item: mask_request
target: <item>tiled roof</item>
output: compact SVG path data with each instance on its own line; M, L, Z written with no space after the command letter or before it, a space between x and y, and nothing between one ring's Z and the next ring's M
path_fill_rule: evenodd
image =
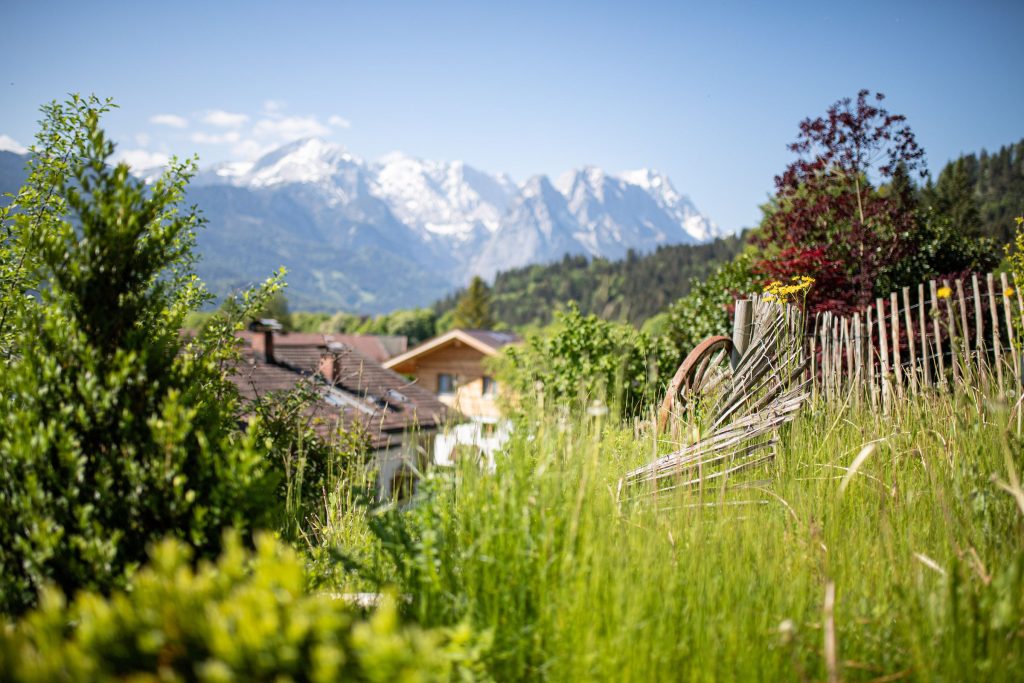
M402 432L413 428L430 429L438 427L445 419L446 407L432 394L347 346L339 346L330 351L325 346L311 343L313 335L305 337L306 344L298 344L295 335L280 335L274 334L274 363L268 363L246 350L244 362L237 367L231 378L244 400L254 401L269 393L288 391L304 381L316 387L323 397L307 410L314 426L322 436L327 436L338 428L349 429L356 424L362 425L370 435L373 449L399 443ZM335 359L335 381L331 386L317 376L321 360L327 354ZM291 337L291 343L280 343L279 338Z
M328 345L337 344L343 344L355 349L365 356L378 363L382 363L392 357L404 352L408 345L408 338L403 336L353 335L343 334L332 334L324 336Z
M315 333L292 333L274 333L274 344L276 348L291 347L327 347L332 344L342 344L355 348L365 356L381 364L392 357L405 352L408 346L408 337L397 335L366 335L331 333L327 334ZM264 333L245 330L236 334L247 345L251 346L254 336Z

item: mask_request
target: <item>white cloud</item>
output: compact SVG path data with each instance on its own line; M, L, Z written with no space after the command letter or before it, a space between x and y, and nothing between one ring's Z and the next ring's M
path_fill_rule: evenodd
M153 116L149 119L150 123L158 125L168 126L174 128L185 128L188 124L187 120L183 117L172 114L158 114Z
M257 159L275 148L276 144L267 144L259 142L253 139L245 139L240 141L232 147L231 152L239 160L249 161Z
M348 120L338 115L331 115L328 119L328 124L333 127L338 128L347 129L351 127L351 122Z
M0 151L7 151L19 154L24 154L28 152L28 149L20 144L13 138L5 134L0 134Z
M240 132L232 130L221 134L210 134L202 132L195 132L190 137L190 141L200 144L230 144L237 143L241 138Z
M263 110L266 115L277 115L287 106L286 102L282 100L266 100L263 104Z
M236 128L246 123L249 119L248 115L240 113L233 113L221 110L211 110L204 115L203 120L207 124L219 127L232 128Z
M149 135L145 133L137 133L134 137L136 144L141 147L145 147L149 145L151 139Z
M132 168L136 170L143 170L166 165L169 161L169 155L159 152L153 152L142 149L131 149L127 150L118 150L114 157L116 161L126 163Z
M274 120L270 119L263 119L257 122L253 129L253 133L259 138L274 139L284 142L300 138L309 137L325 136L330 133L330 129L313 116L302 117L298 116L295 117L285 117Z

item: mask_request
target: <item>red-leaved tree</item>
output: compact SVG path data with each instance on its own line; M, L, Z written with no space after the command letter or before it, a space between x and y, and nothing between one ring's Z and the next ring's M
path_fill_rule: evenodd
M923 170L923 153L902 115L893 115L879 105L885 96L862 90L854 101L847 97L830 106L825 116L802 121L797 141L788 148L799 156L775 180L777 193L764 209L759 242L764 254L754 269L767 280L789 280L795 275L809 275L817 280L806 301L810 310L848 312L869 304L876 292L887 292L891 273L914 247L914 199L900 195L913 191L908 183L891 183L887 192L881 194L874 184L889 181L900 167L908 173Z

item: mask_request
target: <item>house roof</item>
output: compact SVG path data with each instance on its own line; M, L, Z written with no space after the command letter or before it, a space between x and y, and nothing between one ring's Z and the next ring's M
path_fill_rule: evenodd
M487 330L473 330L455 329L426 341L410 350L391 359L384 363L385 368L395 368L429 354L434 351L453 343L459 341L487 356L494 356L506 345L520 341L519 337L513 333Z
M255 402L267 395L289 391L303 383L312 388L322 397L306 409L311 424L321 436L327 438L339 429L347 430L358 424L370 434L371 448L378 449L398 444L403 432L413 428L432 429L441 425L446 418L446 408L434 395L395 373L384 368L352 347L335 344L330 348L310 336L303 340L293 335L274 334L274 362L268 362L247 348L243 350L243 362L238 365L230 377L244 401ZM326 355L332 360L334 366L333 381L320 375L321 361ZM279 337L291 337L287 343L281 343Z
M382 363L396 355L406 351L408 344L407 337L400 335L364 335L331 333L327 334L315 333L274 333L274 343L276 348L295 347L328 347L332 344L343 344L354 348L367 357L378 363ZM245 330L235 334L250 346L253 338L262 333Z

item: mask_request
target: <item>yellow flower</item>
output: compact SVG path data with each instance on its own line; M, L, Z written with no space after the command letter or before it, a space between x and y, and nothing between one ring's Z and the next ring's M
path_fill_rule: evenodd
M1007 287L1004 291L1003 293L1005 297L1009 297L1013 295L1016 291L1011 287Z
M937 294L938 298L944 299L949 298L952 294L952 288L945 286L938 289Z
M1024 222L1024 216L1019 216L1015 218L1015 220L1018 226L1021 226Z

